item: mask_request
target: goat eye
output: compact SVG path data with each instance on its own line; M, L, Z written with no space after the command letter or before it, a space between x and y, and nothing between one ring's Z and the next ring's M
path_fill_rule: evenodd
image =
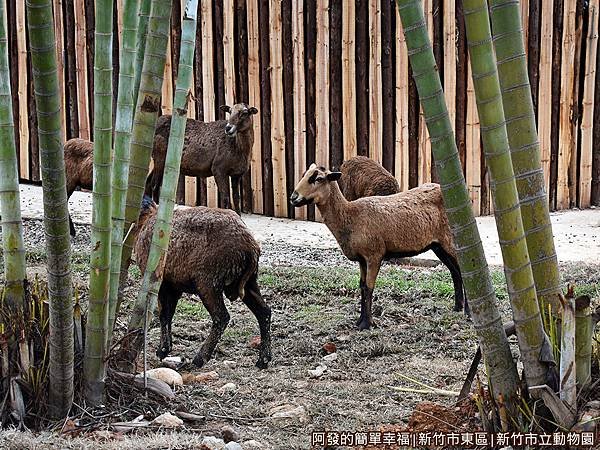
M321 183L325 181L325 178L323 177L317 177L315 181L318 183Z

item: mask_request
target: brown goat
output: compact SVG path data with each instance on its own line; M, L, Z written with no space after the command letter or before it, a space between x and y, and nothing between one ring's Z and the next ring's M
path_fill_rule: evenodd
M262 297L257 280L258 263L260 254L260 246L235 212L226 210L202 207L174 210L171 238L167 254L163 280L158 295L161 330L161 342L156 354L161 359L168 355L172 347L171 324L178 300L183 293L198 294L212 319L211 331L192 362L199 367L203 366L211 357L230 319L223 297L223 292L231 301L241 298L258 320L261 336L261 342L257 367L266 368L271 358L270 331L271 310ZM145 197L136 230L135 253L138 267L144 273L156 218L157 207L149 197Z
M64 156L66 175L67 200L68 199L77 188L93 190L93 142L78 138L73 138L66 142L64 149ZM71 237L76 235L75 228L69 213L69 224Z
M338 183L344 196L349 202L363 197L392 195L400 192L400 188L396 179L379 163L365 156L356 156L344 162L340 167L341 177Z
M382 261L387 258L414 256L431 249L448 268L451 273L455 291L455 310L461 310L464 303L464 293L461 272L457 261L451 232L443 205L440 186L436 184L426 184L403 193L387 196L366 197L352 201L347 201L342 194L336 181L341 177L341 172L332 172L322 167L312 164L299 182L290 198L291 203L297 207L314 202L319 210L326 225L334 235L344 254L352 261L358 261L360 265L361 313L358 323L359 329L368 329L372 324L372 299L374 286Z
M213 175L218 188L220 207L230 209L230 177L233 194L233 205L236 212L240 215L240 178L249 169L254 136L252 116L259 111L255 108L242 103L231 107L224 105L219 108L230 114L229 119L210 122L187 119L183 152L180 171L181 175L206 178ZM155 201L159 200L171 123L171 116L167 115L158 119L152 154L155 165L146 182L145 194L153 197Z

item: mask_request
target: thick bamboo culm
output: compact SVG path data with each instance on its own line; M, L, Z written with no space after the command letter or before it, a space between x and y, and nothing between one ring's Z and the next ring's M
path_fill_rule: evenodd
M287 201L290 189L311 162L327 165L362 153L389 166L403 190L433 179L430 144L409 70L402 29L393 0L352 0L336 3L331 0L246 0L199 0L197 62L193 79L203 121L224 118L217 110L221 103L247 102L261 111L254 117L255 137L250 170L244 181L243 204L251 207L252 212L285 217L289 214ZM531 80L538 126L542 164L551 210L592 204L592 187L600 184L600 157L594 158L594 149L600 148L600 133L593 130L600 116L594 103L600 83L597 67L599 0L578 4L577 0L528 1L521 2L527 53L536 70ZM425 21L436 52L449 112L476 214L492 213L487 171L481 155L479 119L467 71L467 53L460 21L460 4L450 0L424 0ZM93 2L86 0L52 0L55 9L61 88L65 104L62 112L64 138L79 137L90 139L93 107L91 61L93 45ZM20 180L39 182L39 166L34 105L29 101L31 71L23 2L15 2L8 25ZM171 112L173 84L176 79L176 45L180 38L180 16L184 6L182 0L173 7L177 13L168 50L162 113ZM186 178L179 199L189 205L200 204L217 205L217 192L213 178L199 182L194 178ZM309 208L293 211L297 219L312 217ZM285 25L291 14L291 25L286 38ZM190 117L198 110L191 104ZM122 20L114 26L121 32Z

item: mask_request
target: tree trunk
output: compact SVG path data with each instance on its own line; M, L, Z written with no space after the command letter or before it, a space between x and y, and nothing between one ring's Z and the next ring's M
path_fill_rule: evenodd
M113 66L112 62L113 2L109 0L96 0L95 21L94 80L94 158L93 209L91 239L93 249L90 258L90 272L89 297L84 358L84 392L87 403L96 406L103 402L106 348L108 325L108 303L110 275L111 225L111 195L112 109L113 86L112 81Z
M187 117L189 100L192 84L197 12L197 0L187 0L185 13L183 18L178 76L174 101L169 140L165 164L165 169L161 191L159 205L146 267L142 284L129 324L129 332L142 328L150 322L157 303L158 292L163 278L164 265L172 228L172 220L180 168ZM128 360L133 363L143 343L144 333L135 333L132 345L128 346Z
M472 317L486 363L490 380L496 395L502 395L509 411L516 413L516 394L518 382L516 369L496 304L496 300L483 248L473 213L447 109L439 75L425 24L421 3L409 0L398 0L398 6L408 48L412 69L424 112L432 145L432 150L443 194L444 204L453 233L454 241L466 293L470 305Z
M48 275L49 309L49 351L49 403L51 415L63 418L68 412L73 400L73 361L74 357L73 336L73 312L70 255L70 245L63 146L61 131L60 102L56 64L54 25L51 0L28 0L27 5L27 18L37 110L42 179Z
M464 0L465 25L474 86L480 122L484 152L490 175L490 184L494 205L497 228L502 252L508 291L512 309L521 355L528 384L532 386L545 384L548 367L540 358L546 337L542 323L520 210L518 193L512 164L504 116L498 76L492 42L487 4L487 0Z
M123 8L123 27L120 56L120 67L115 125L115 137L114 156L112 176L112 221L110 287L107 344L111 343L118 299L122 246L124 236L125 202L127 193L132 123L134 110L134 95L136 44L140 0L125 0Z
M157 119L160 106L165 63L170 32L170 20L172 0L151 0L151 15L148 22L144 55L141 58L143 63L137 101L132 130L130 153L130 161L126 202L124 230L129 230L130 226L137 221L150 162ZM127 279L133 245L133 235L131 232L123 244L121 260L121 273L119 283L119 302L122 297L122 291ZM140 12L139 35L144 36L144 15L147 0L142 0ZM141 55L138 50L138 63Z
M560 309L559 295L561 291L560 277L549 212L548 199L545 189L544 175L541 165L541 158L536 124L536 120L528 74L527 59L524 46L519 3L508 0L490 0L490 7L495 49L505 117L513 168L520 202L521 214L540 308L545 311L547 303L551 305L553 313L557 314Z

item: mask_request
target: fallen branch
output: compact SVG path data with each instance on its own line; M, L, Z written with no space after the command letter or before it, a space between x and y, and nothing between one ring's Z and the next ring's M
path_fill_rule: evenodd
M401 387L391 386L386 386L389 388L396 391L403 392L408 392L424 394L434 394L442 396L454 397L458 397L460 393L453 391L445 390L436 388L422 389L418 389Z
M546 406L552 413L554 417L562 427L568 430L572 427L575 422L575 415L561 399L556 394L549 386L545 385L529 386L529 393L533 398L542 400Z

